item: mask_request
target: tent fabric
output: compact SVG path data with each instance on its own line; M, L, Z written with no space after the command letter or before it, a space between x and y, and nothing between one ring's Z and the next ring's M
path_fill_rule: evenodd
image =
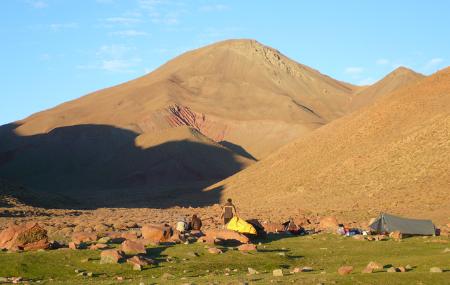
M398 231L403 234L418 235L435 235L435 227L431 220L425 220L413 219L405 218L384 213L381 213L379 217L369 226L372 230L379 233L384 232L390 233L391 232Z
M256 235L257 233L256 229L249 223L242 219L239 219L241 218L235 216L229 221L227 225L227 229L235 231L240 233L247 234L251 234Z

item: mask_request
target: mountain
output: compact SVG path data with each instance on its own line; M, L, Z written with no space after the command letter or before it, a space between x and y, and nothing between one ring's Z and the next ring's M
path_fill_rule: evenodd
M375 101L382 96L390 93L411 84L417 83L417 82L425 77L425 76L410 69L403 67L399 67L374 84L364 87L359 90L352 96L352 100L349 107L349 111L353 111L369 105Z
M357 87L333 79L311 68L294 62L276 50L252 40L228 40L188 52L168 62L151 73L120 85L100 90L13 123L0 127L0 177L25 187L46 197L42 203L52 205L50 197L57 197L58 205L74 207L123 206L177 205L175 197L193 195L191 200L179 203L213 203L219 201L219 195L202 195L202 189L235 173L268 155L287 143L343 115Z
M286 143L345 114L354 86L334 80L306 66L294 62L276 50L252 40L228 40L188 52L168 62L150 74L117 86L98 91L83 97L33 115L19 122L15 132L26 136L45 133L59 127L87 124L102 124L126 129L139 133L149 133L182 125L186 125L198 130L203 134L217 142L236 146L244 150L257 159L261 159Z
M286 218L300 209L322 214L336 214L352 221L375 217L381 210L403 215L432 218L436 222L444 222L448 219L450 171L450 67L431 76L379 98L374 104L335 121L291 143L265 159L213 186L210 191L218 187L222 189L221 194L222 200L231 196L240 208L249 212L270 214L275 211Z

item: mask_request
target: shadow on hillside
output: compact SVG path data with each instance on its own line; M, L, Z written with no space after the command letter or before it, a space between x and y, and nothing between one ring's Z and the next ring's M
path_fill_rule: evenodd
M203 206L219 203L221 187L205 192L204 188L241 170L244 166L235 160L233 152L226 149L188 140L172 141L143 149L135 145L135 139L139 134L132 131L105 125L80 125L57 128L45 134L26 136L17 135L14 130L18 125L11 124L0 127L0 177L14 183L19 182L34 194L29 197L20 197L25 203L46 208L60 208L89 209L101 207L150 207L163 208L175 206Z
M242 156L252 160L257 161L257 159L252 155L248 152L241 146L228 141L220 141L219 144Z

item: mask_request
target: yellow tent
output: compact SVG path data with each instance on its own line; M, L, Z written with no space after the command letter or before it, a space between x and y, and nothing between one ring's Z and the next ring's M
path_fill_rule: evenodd
M235 216L229 221L227 225L227 229L235 231L240 233L247 234L252 234L256 235L257 233L256 229L249 223L242 219L239 219L241 218Z

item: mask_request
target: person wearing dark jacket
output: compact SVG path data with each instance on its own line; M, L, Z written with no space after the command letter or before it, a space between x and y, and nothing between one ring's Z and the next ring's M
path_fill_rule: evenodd
M224 225L225 225L235 216L237 216L236 209L233 203L232 204L232 199L227 199L227 204L226 202L222 209L222 213L221 218L225 219L224 220Z
M198 218L196 214L194 214L191 219L190 224L190 228L191 230L195 230L200 231L202 226L202 222L200 218Z

